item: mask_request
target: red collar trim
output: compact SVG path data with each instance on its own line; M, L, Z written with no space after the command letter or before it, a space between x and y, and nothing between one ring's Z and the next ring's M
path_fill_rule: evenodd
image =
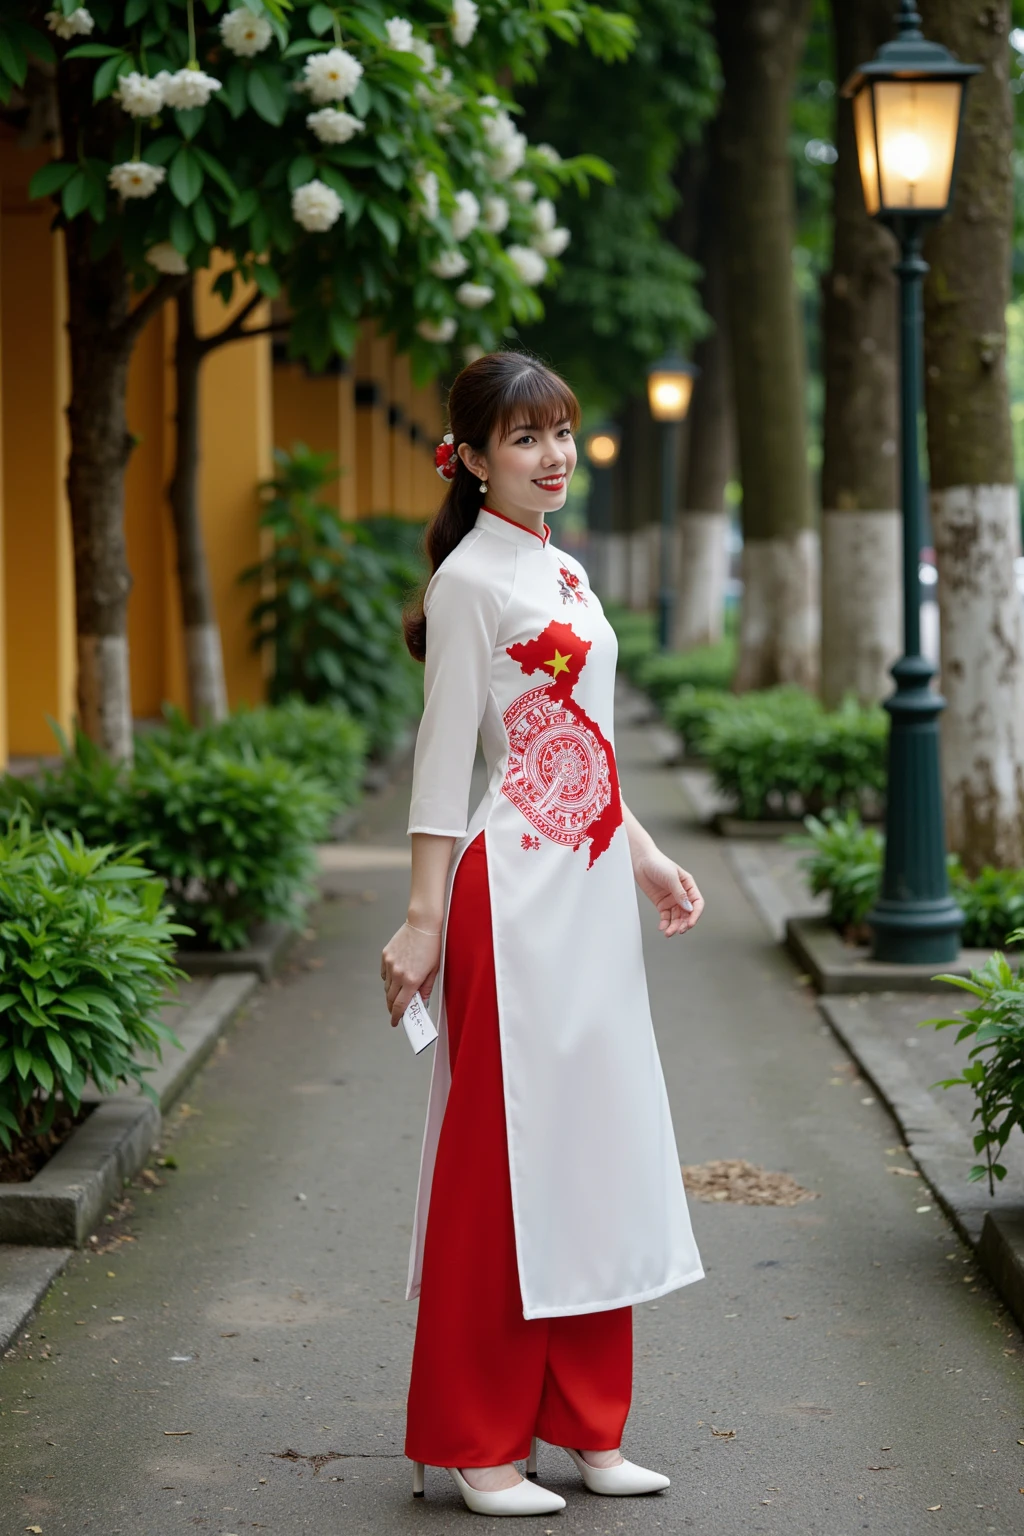
M550 537L550 527L545 523L543 536L532 529L505 515L486 506L481 509L489 515L502 520L538 538L542 545L546 545Z

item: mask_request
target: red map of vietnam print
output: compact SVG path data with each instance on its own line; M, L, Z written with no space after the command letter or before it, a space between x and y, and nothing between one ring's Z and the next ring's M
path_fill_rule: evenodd
M578 636L569 625L552 620L536 639L508 647L507 654L520 665L525 675L543 673L548 681L518 697L503 716L510 744L509 763L501 790L536 830L554 842L577 849L589 838L589 868L607 848L623 818L614 751L597 724L571 697L592 644Z

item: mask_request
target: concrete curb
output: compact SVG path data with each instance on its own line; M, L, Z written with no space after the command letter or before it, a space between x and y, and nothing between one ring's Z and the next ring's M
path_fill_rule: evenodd
M785 923L785 946L800 968L810 976L817 991L826 994L843 994L872 992L927 991L932 987L934 977L941 972L967 978L970 969L982 966L992 953L988 950L964 949L957 961L946 964L896 965L871 960L868 947L847 945L825 917L790 917Z
M122 1088L116 1096L99 1101L91 1114L33 1180L23 1185L0 1185L0 1351L8 1347L77 1246L82 1248L111 1200L144 1163L160 1133L162 1117L211 1052L220 1035L259 983L254 971L216 977L200 999L174 1025L184 1051L170 1047L149 1080L159 1100L159 1107L132 1088Z
M262 982L269 981L280 966L299 931L281 922L258 924L252 931L251 944L235 951L205 950L179 950L175 957L176 963L192 977L216 976L226 973L255 973Z

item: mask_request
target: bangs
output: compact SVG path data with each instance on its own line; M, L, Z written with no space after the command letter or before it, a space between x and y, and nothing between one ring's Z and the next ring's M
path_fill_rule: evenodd
M573 391L557 374L532 362L524 362L523 368L509 381L498 404L495 420L495 429L499 441L504 441L515 426L528 424L539 429L550 429L567 420L574 432L579 428L581 414L580 407Z

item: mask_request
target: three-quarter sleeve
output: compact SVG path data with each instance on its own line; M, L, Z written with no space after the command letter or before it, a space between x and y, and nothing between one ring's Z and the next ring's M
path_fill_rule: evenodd
M416 741L408 832L462 838L468 826L470 785L479 728L486 706L498 626L508 594L495 572L482 571L474 559L454 559L440 567L428 586L424 606L427 624L423 714Z

